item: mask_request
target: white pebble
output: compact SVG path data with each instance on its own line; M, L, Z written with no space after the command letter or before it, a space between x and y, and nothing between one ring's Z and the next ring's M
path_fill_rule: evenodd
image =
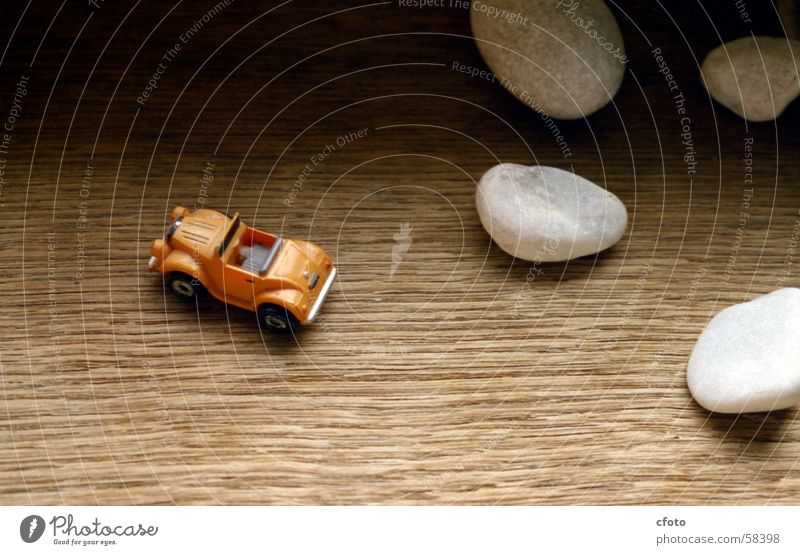
M623 203L614 194L571 172L544 166L528 166L507 163L495 166L486 172L480 180L476 193L476 204L480 219L485 229L502 249L513 256L530 261L562 261L596 253L612 246L623 236L627 223L627 212Z
M687 378L689 389L697 402L710 411L725 413L757 412L784 409L800 403L800 288L783 288L749 302L738 304L725 309L712 319L700 336L689 360Z

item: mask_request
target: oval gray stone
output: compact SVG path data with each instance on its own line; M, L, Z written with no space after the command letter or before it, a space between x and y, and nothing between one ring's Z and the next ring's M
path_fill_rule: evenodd
M485 3L473 2L470 7L472 32L482 57L504 87L525 104L537 111L559 119L575 119L587 116L604 106L613 98L621 85L627 60L622 36L614 15L601 0L494 0Z
M738 39L717 47L708 54L701 67L702 80L708 92L715 100L741 117L753 122L768 121L777 118L791 102L800 95L800 81L797 67L800 63L800 41L783 38L757 36Z

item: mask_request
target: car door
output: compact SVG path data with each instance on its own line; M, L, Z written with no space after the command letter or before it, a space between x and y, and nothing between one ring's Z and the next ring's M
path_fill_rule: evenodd
M223 269L224 288L227 296L232 304L236 304L250 310L256 310L254 298L256 293L259 289L260 277L244 270L236 265L225 263Z

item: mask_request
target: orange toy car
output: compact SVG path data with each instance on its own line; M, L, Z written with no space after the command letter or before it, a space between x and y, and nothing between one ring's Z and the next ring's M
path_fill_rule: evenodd
M204 289L223 302L257 312L259 323L271 331L289 333L298 325L306 325L313 322L334 281L336 270L327 254L320 248L309 242L285 239L254 229L240 222L238 212L232 217L210 209L199 209L194 211L178 206L172 213L170 225L164 238L153 241L148 267L150 272L158 270L165 274L170 289L182 300L194 300Z

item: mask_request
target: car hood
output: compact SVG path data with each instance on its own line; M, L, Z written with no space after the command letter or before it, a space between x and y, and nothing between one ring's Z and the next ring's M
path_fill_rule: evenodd
M322 286L330 273L332 266L329 258L322 249L310 243L300 241L286 240L283 244L275 260L271 265L268 271L268 276L292 281L297 284L298 289L309 291L312 297Z

